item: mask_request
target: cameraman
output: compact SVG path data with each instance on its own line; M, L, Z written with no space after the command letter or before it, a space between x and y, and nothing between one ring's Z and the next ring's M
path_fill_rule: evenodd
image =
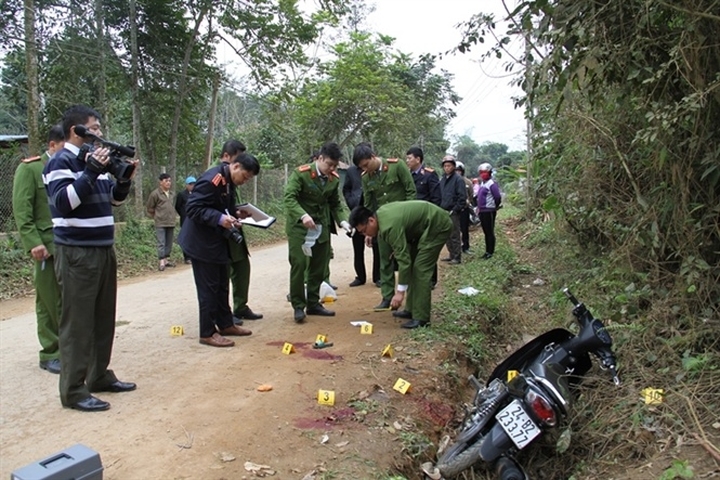
M120 205L127 197L131 184L131 179L114 182L106 172L111 152L106 148L99 148L78 158L86 139L75 132L76 128L82 126L91 134L102 137L99 113L88 107L76 104L63 114L62 125L66 141L64 147L48 163L43 172L43 180L48 194L53 224L54 242L56 246L55 270L62 296L62 311L59 327L59 337L61 364L59 387L62 406L83 411L109 410L110 404L91 395L91 392L123 392L135 390L135 383L119 381L112 370L108 370L114 340L117 285L117 266L114 248L114 222L112 206ZM138 161L130 161L134 169Z
M183 225L177 242L191 259L199 306L200 343L216 347L231 347L235 343L224 336L242 336L251 335L251 331L241 328L233 323L233 314L228 301L229 291L228 266L230 259L228 241L243 242L241 235L235 226L239 222L235 215L236 195L236 186L243 184L259 173L260 169L259 163L254 156L244 153L233 158L231 162L212 167L198 179L186 206L187 218Z

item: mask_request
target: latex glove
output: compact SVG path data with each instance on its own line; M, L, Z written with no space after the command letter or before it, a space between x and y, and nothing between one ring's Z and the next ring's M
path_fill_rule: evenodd
M340 222L341 229L342 227L347 233L351 233L352 230L348 222L344 220Z

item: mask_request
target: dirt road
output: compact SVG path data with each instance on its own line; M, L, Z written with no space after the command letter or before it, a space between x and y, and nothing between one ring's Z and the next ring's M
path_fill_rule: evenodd
M412 382L421 374L421 366L412 367L418 355L397 353L395 359L380 358L380 351L387 344L408 338L389 313L373 313L370 308L379 301L379 290L371 284L351 289L347 285L353 278L351 241L343 235L334 238L335 258L331 265L331 280L339 286L337 303L327 305L338 312L336 318L310 317L305 325L296 325L286 298L289 268L285 244L252 251L251 308L264 314L264 320L246 323L254 335L237 339L234 348L220 349L199 345L196 296L190 266L182 266L123 284L119 288L116 338L111 366L121 380L137 382L136 392L97 395L113 405L108 412L84 413L61 408L57 387L58 377L38 369L33 300L0 303L0 431L0 478L7 478L13 470L80 442L101 454L106 479L205 479L254 478L244 467L246 461L270 466L279 479L301 479L315 469L318 478L382 478L401 449L397 434L409 419L394 415L418 399L392 391L393 383L400 375ZM372 413L347 406L351 397L363 397L374 391L373 402L383 405L383 416L371 421ZM317 405L317 389L334 390L336 397L335 407ZM310 348L317 334L327 334L335 346L321 351ZM360 335L360 329L349 324L353 320L369 320L375 325L373 335ZM297 352L288 356L281 352L284 341L293 343ZM169 334L175 324L184 327L184 336L174 337ZM256 390L260 384L272 384L273 390L264 394Z

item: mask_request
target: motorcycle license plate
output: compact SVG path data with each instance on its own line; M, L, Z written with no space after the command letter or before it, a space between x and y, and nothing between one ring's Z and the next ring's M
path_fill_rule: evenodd
M510 404L498 413L495 418L519 450L522 449L541 433L540 429L528 415L518 400L513 400Z

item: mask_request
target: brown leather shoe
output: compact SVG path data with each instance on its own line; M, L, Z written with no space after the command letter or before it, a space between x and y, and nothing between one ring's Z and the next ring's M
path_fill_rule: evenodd
M219 334L223 336L248 336L252 334L251 331L240 327L236 325L232 325L232 326L219 330Z
M199 343L211 346L218 347L231 347L235 345L234 341L225 338L216 332L212 337L202 337L199 339Z

